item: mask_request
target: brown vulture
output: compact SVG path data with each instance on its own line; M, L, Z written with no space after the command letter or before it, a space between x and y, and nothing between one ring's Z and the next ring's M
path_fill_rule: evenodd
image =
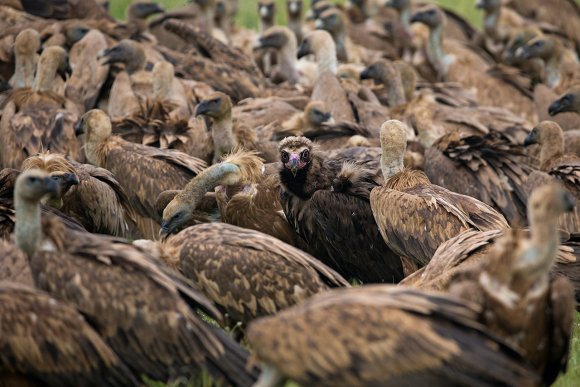
M14 73L8 82L12 88L28 88L32 87L38 60L38 55L37 53L40 48L41 43L39 33L30 27L21 31L16 37L14 43Z
M403 258L410 273L427 264L440 244L464 231L472 228L483 231L510 228L505 218L491 207L471 197L458 194L431 183L423 171L404 169L403 160L406 144L407 126L399 121L391 120L385 122L381 128L380 138L383 151L381 158L381 164L384 180L383 186L374 188L370 194L370 202L373 214L382 236L389 247Z
M281 198L282 207L288 221L305 241L311 253L317 258L337 271L346 278L355 278L364 282L399 282L403 277L403 268L400 258L389 249L384 242L375 223L369 202L370 191L378 185L373 179L372 173L356 164L325 160L312 142L304 137L286 137L279 145L282 166L280 170Z
M407 288L384 285L370 285L357 288L330 291L313 297L301 304L273 316L260 319L250 324L247 334L248 341L253 349L255 359L262 364L261 386L275 386L288 378L302 385L331 386L412 386L422 385L503 386L533 386L538 384L538 375L528 366L516 350L475 321L480 312L479 308L454 297Z
M85 113L76 127L78 135L85 132L85 153L89 162L94 165L108 170L113 173L115 177L128 196L131 203L141 218L137 220L139 229L144 237L151 238L157 235L158 227L151 223L147 217L160 222L160 218L155 208L155 201L160 193L169 190L183 188L189 181L206 167L206 163L201 160L178 151L167 149L160 149L128 142L112 134L112 125L109 116L101 110L95 109Z
M235 385L251 385L254 377L245 369L247 353L228 336L202 320L193 310L201 307L209 317L221 321L221 315L203 295L185 284L185 279L167 270L150 255L125 240L83 232L68 232L56 221L49 227L41 228L39 201L45 193L58 189L58 184L43 171L29 169L17 178L15 191L16 211L15 241L18 247L28 256L32 273L36 286L58 299L76 307L99 334L136 375L145 375L151 379L165 381L182 376L190 377L206 370L219 381Z
M140 386L139 382L126 365L113 351L75 308L62 302L56 300L44 292L19 284L0 281L0 346L2 350L0 357L0 376L3 385L24 386L33 385L62 386Z

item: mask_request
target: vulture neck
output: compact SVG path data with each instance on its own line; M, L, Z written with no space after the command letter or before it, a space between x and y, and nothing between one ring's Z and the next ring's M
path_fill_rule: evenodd
M259 29L260 33L262 33L266 31L266 30L274 25L273 19L269 17L265 18L260 17L259 22Z
M564 52L561 47L557 46L553 54L546 62L545 68L546 78L546 83L550 88L554 88L559 86L561 79L561 75L563 56Z
M563 135L560 131L556 137L556 135L549 139L546 143L542 144L540 154L540 169L546 171L551 161L560 157L563 156L564 150L564 140Z
M445 54L443 48L443 25L440 25L430 30L429 41L427 45L427 56L430 63L435 68L438 73L438 77L442 79L446 77L447 73L445 62Z
M16 245L25 253L30 257L37 251L40 246L42 239L41 216L41 210L39 202L22 198L16 191L15 200L16 221L15 226L15 237Z
M55 81L59 64L55 61L46 61L38 64L36 76L34 80L32 88L34 92L49 91L53 91Z
M386 181L393 176L403 171L404 169L404 147L402 151L395 146L383 146L381 160L381 168L383 175L384 180Z
M322 46L316 51L315 55L317 63L318 76L328 71L335 75L337 71L337 63L336 48L334 44Z
M104 135L100 135L93 132L90 137L86 140L85 145L85 153L87 161L92 164L99 167L105 167L104 162L104 149L106 146L107 141L110 137L111 133Z
M336 54L337 58L341 60L343 62L348 62L348 55L346 47L346 39L344 31L344 29L341 29L332 35L335 42L336 50Z
M14 79L15 81L13 87L16 88L31 87L34 81L34 74L36 67L36 55L34 52L32 55L26 54L15 54L15 68Z
M131 56L130 60L126 61L125 70L128 74L132 75L139 71L144 70L146 66L146 59L144 51L141 49L137 49Z
M300 43L302 39L302 22L300 14L297 16L293 16L289 19L287 24L289 29L295 34L297 42Z
M297 49L296 45L286 44L280 51L278 60L279 64L280 72L285 75L287 80L291 83L297 83L299 79L297 68L297 61L295 53Z
M410 18L411 20L411 15L410 8L408 7L403 8L405 9L400 10L399 19L400 22L403 28L403 29L408 36L410 36L411 32L410 25L411 27Z
M497 29L498 23L500 16L501 8L498 8L486 13L483 24L485 33L489 36L493 38L497 37Z
M131 30L132 30L139 34L143 34L147 29L148 25L147 24L147 20L144 18L137 17L131 14L129 14L129 16L127 20L127 24Z
M212 136L214 147L214 154L213 161L216 162L225 154L230 152L238 145L236 139L233 134L233 123L231 111L224 115L225 116L218 119L214 119L212 125Z
M188 183L182 192L178 194L180 199L185 203L193 207L192 210L195 210L197 206L202 200L207 192L213 191L217 186L224 185L231 185L239 183L242 175L240 169L236 164L224 162L223 163L215 164L203 171Z
M397 75L395 76L390 76L386 74L382 74L380 81L386 87L388 94L387 100L390 107L394 107L402 105L406 103L405 91L401 77Z

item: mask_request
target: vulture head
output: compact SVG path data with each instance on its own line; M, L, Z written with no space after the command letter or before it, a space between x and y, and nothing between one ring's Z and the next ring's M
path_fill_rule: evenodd
M18 202L20 200L24 201L38 203L46 194L59 195L59 185L46 172L36 169L31 169L20 174L16 180L15 187L15 197Z
M501 6L503 1L499 0L477 0L475 4L475 8L481 9L488 13L491 12L498 10Z
M72 46L79 41L86 35L91 31L90 27L82 23L73 23L65 29L65 36L67 45Z
M68 54L66 50L59 46L51 46L44 49L39 59L35 81L36 86L35 90L52 90L56 74L59 75L65 79L67 74L71 75L72 71L68 61Z
M288 18L291 19L298 19L301 17L303 4L302 0L287 0L286 3Z
M384 4L385 7L395 8L394 9L400 12L409 8L410 4L410 0L387 0Z
M543 36L541 37L537 37L531 40L524 45L517 49L515 56L517 59L524 60L528 60L534 58L538 58L543 59L545 63L553 56L556 51L558 45L556 42L556 40L548 37Z
M267 48L272 48L278 50L283 49L287 47L293 47L293 50L295 50L297 46L296 38L293 32L288 28L284 26L272 26L263 32L258 39L258 43L256 48L260 49Z
M128 39L124 39L114 46L99 52L97 56L99 59L104 58L103 64L123 63L127 72L131 73L144 69L146 62L146 57L142 46L138 42Z
M304 111L304 117L305 121L310 127L315 128L320 128L323 123L332 124L334 121L331 110L328 107L325 102L321 101L310 101L306 107Z
M327 31L323 30L314 30L307 34L302 41L298 49L297 56L299 59L307 55L312 54L316 56L324 49L330 46L334 47L335 45L334 41L331 36Z
M510 65L516 65L522 63L524 60L518 57L516 54L520 48L524 47L528 42L543 34L537 27L533 26L529 26L522 29L515 33L509 41L502 55L503 61Z
M432 30L436 29L441 26L445 25L446 20L444 12L438 7L434 5L428 5L418 10L412 17L410 21L412 23L422 23L429 27Z
M75 134L78 136L85 134L85 144L98 144L107 139L112 133L112 124L109 116L101 110L97 109L92 109L84 114L75 126Z
M395 65L391 62L385 59L381 59L367 67L360 73L360 80L371 79L375 81L375 83L381 83L387 80L393 80L399 78L399 74L398 70Z
M275 2L272 0L259 0L258 3L258 12L260 20L264 23L270 25L274 24L275 8Z
M165 12L164 8L159 4L155 2L147 1L138 1L130 5L127 9L127 19L132 20L145 19L152 15Z
M336 36L344 34L345 24L344 15L339 9L335 8L330 8L321 13L316 21L315 25L316 29L321 29L329 32L332 36Z
M215 120L215 121L219 121L229 116L231 116L232 104L231 98L226 94L221 92L216 92L211 94L204 99L196 106L195 113L196 117L200 116L204 116L209 117Z
M31 56L35 54L39 51L41 45L40 36L36 30L28 28L21 31L16 37L14 44L14 50L15 54L23 56Z
M282 164L282 168L291 172L295 178L299 172L306 169L309 166L314 145L310 140L305 137L290 136L284 139L279 143L280 159Z
M543 147L546 144L551 144L557 142L563 145L563 134L562 130L559 125L555 122L551 121L543 121L535 127L532 130L527 136L524 141L524 146L530 146L528 145L538 144Z
M25 159L22 165L22 170L40 170L48 174L51 179L56 182L59 187L59 195L57 196L52 195L48 197L50 205L57 208L60 208L62 204L61 200L62 196L68 192L72 186L80 184L74 168L70 163L63 155L47 152L38 154Z
M315 2L312 2L311 7L311 8L307 14L307 20L313 20L318 19L323 12L331 8L334 8L335 6L331 1L325 0L319 0Z
M571 90L552 103L549 107L548 111L550 116L554 116L560 113L567 112L575 112L580 114L580 87L576 87Z

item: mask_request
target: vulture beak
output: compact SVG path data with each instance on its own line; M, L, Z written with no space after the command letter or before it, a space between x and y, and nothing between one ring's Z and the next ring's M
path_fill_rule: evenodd
M150 3L139 3L136 5L138 13L146 17L157 13L162 13L166 10L157 3L152 3L154 2Z
M548 112L550 116L554 116L560 113L569 111L570 106L571 96L567 95L564 95L564 96L553 102L549 107Z
M294 177L295 177L298 171L298 168L299 156L295 154L291 154L290 157L289 161L287 165L288 165Z
M210 107L208 102L204 100L202 100L196 107L195 109L194 116L197 117L201 115L205 115L206 114L210 111Z
M75 134L77 137L83 134L84 134L84 123L82 119L82 118L75 124L74 131L75 129Z
M334 122L331 111L327 113L323 114L323 123L332 123Z
M419 13L415 13L410 20L410 23L419 23L423 22L424 18L424 14L421 12L417 12Z
M49 176L46 176L44 180L44 186L46 194L52 194L56 196L58 196L60 192L60 188L58 183L55 181Z
M367 79L371 79L370 72L369 68L367 66L360 74L360 79L363 80Z
M63 68L59 68L58 73L63 79L65 79L69 78L72 74L73 69L72 68L70 65L71 64L67 61L65 66ZM68 78L67 76L68 74Z
M537 143L537 136L535 131L531 131L526 137L523 145L526 146L532 145Z
M78 185L80 182L76 174L74 173L65 173L63 176L64 182L72 186L73 185Z
M303 40L298 49L297 54L297 58L299 59L311 53L307 42Z
M159 235L161 239L165 239L170 233L171 232L170 227L170 221L163 221L160 228Z
M566 191L564 193L564 208L565 212L571 212L574 208L576 204L576 200L575 199L571 194L570 192Z

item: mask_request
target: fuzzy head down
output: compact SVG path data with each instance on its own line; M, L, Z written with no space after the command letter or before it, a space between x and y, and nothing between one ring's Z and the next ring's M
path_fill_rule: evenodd
M299 170L301 170L307 167L311 160L312 152L314 149L314 144L308 139L304 137L291 136L284 139L279 143L280 159L284 168L290 171L295 177Z

